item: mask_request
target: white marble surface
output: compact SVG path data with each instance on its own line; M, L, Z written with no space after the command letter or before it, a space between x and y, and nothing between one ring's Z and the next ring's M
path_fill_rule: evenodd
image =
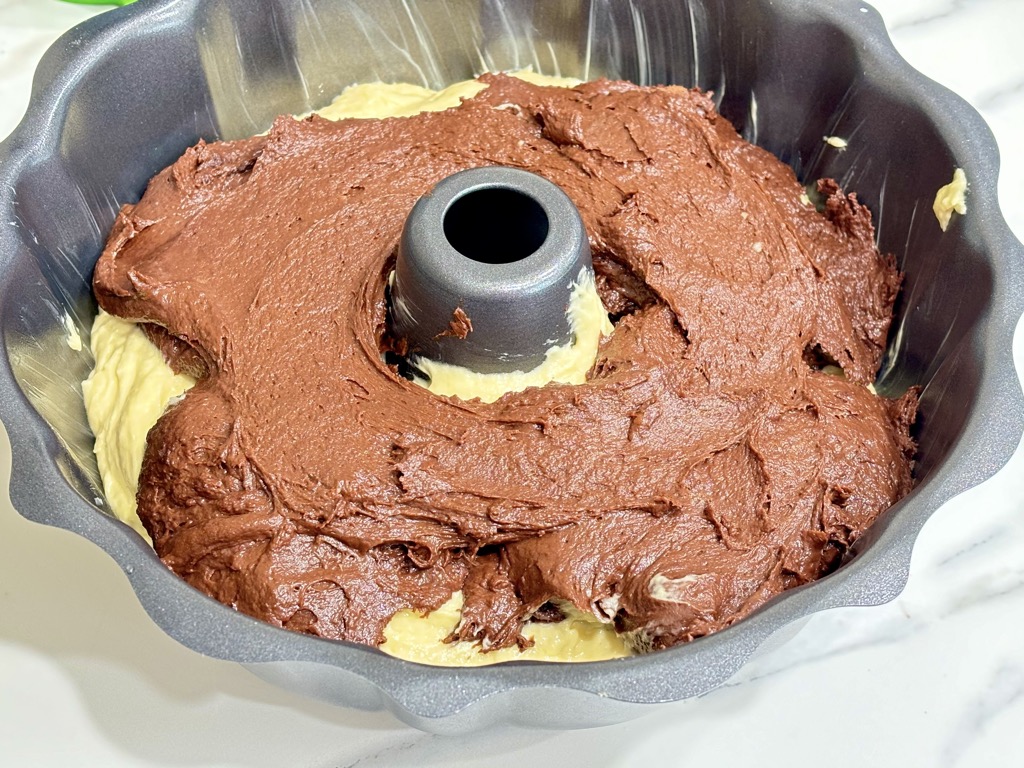
M605 729L564 733L499 729L457 738L434 737L409 730L391 717L331 708L281 692L230 663L200 657L165 637L144 614L119 569L99 549L69 533L25 522L0 500L0 766L203 766L307 766L490 765L633 766L650 759L676 766L784 765L986 767L1024 763L1024 499L1024 450L994 479L947 504L933 516L918 541L909 586L899 599L884 607L840 610L815 616L797 639L742 671L742 679L699 700L666 706L641 719ZM1024 120L1024 0L876 0L898 48L913 65L961 94L980 110L997 136L1004 157L1000 193L1006 216L1019 238L1024 236L1024 144L1018 139ZM63 31L96 11L49 0L0 0L0 137L11 131L27 103L31 72L45 47ZM9 448L0 434L0 487L7 488ZM1019 372L1024 368L1024 332L1019 325L1014 349Z

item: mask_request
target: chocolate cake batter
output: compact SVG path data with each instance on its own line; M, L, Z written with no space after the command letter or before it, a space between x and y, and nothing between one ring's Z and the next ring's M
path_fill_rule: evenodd
M605 80L568 90L486 75L487 90L450 111L383 120L279 119L266 137L193 147L152 181L140 204L123 208L93 277L98 302L108 312L145 323L172 365L201 379L150 431L137 500L138 511L162 560L197 588L246 613L295 630L378 645L390 616L404 607L432 611L461 589L466 600L455 638L479 640L485 649L523 644L522 622L561 598L612 622L644 648L664 647L726 627L781 591L825 574L874 519L911 488L913 392L892 402L866 389L879 365L900 276L874 246L869 212L830 182L822 182L824 215L804 205L792 172L765 152L742 141L704 95L677 87L645 88ZM491 163L526 168L560 185L579 207L589 234L601 295L616 324L585 384L533 388L487 403L436 396L398 375L382 354L401 345L387 335L386 281L405 217L418 197L452 172ZM821 372L825 363L842 367L842 378Z

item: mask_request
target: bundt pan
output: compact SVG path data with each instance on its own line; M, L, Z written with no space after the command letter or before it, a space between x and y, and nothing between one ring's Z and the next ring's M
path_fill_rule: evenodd
M0 149L0 288L4 357L0 372L0 414L13 446L11 502L28 519L75 531L103 548L124 570L148 613L170 635L199 653L239 662L274 683L339 705L391 711L414 726L444 734L500 722L559 727L595 726L645 713L652 704L702 695L732 676L773 634L813 612L837 606L878 604L895 598L905 585L913 542L928 517L946 500L989 477L1008 459L1024 428L1024 405L1011 358L1011 336L1024 306L1024 254L1000 215L996 197L997 149L986 124L963 100L912 70L896 53L876 12L859 2L804 0L362 0L266 0L256 9L250 0L144 0L89 20L62 37L40 63L27 116ZM193 590L162 565L145 541L106 512L79 386L91 368L87 336L95 306L89 291L92 268L120 204L137 201L148 179L198 139L236 138L264 131L276 115L317 109L354 81L408 81L436 88L487 70L524 68L580 78L624 78L643 84L675 83L708 89L745 137L775 153L806 183L831 175L872 208L882 252L894 253L907 276L877 389L889 395L922 385L917 488L877 523L838 572L775 599L752 616L720 633L647 656L586 664L513 663L477 669L432 668L391 658L372 648L291 633L243 616ZM970 182L967 211L943 234L931 210L933 196L961 166ZM825 135L847 139L845 152L825 144Z

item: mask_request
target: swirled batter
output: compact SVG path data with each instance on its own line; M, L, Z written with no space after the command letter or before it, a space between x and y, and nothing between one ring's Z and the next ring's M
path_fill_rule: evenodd
M742 141L703 94L675 87L645 88L605 80L565 90L485 75L486 90L445 112L382 120L280 119L266 137L194 147L152 181L140 204L123 208L93 278L99 304L109 312L145 324L173 367L199 381L150 431L137 496L139 514L164 562L195 586L246 613L295 630L379 645L391 616L403 609L433 611L461 589L465 600L453 639L478 640L485 649L527 645L524 620L559 616L564 603L613 623L643 648L665 647L725 627L785 589L823 575L878 515L909 490L915 394L890 402L867 391L880 360L900 278L891 259L876 252L869 212L826 180L824 215L806 207L791 171L765 152ZM417 198L450 173L489 163L527 168L559 184L579 207L589 234L601 296L616 322L584 384L533 388L486 403L431 395L388 366L385 287L403 220ZM841 366L843 378L822 373L823 363Z

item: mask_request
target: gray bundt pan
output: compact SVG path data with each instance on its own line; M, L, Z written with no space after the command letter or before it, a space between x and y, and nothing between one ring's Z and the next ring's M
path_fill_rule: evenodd
M701 695L725 681L773 634L810 613L837 606L877 604L895 598L906 584L912 544L926 520L944 501L989 477L1007 460L1022 434L1024 407L1011 356L1011 337L1024 305L1022 248L1006 227L996 200L997 150L988 128L966 102L912 70L893 50L878 14L859 2L803 0L421 0L273 0L255 7L251 0L145 0L87 21L58 40L39 66L27 117L0 149L0 316L5 354L0 371L0 413L13 447L12 502L29 519L75 531L101 546L123 568L148 613L169 634L197 652L242 663L267 680L343 706L389 710L426 731L453 732L501 722L557 727L597 726L647 712L651 704ZM315 109L353 81L409 81L437 87L481 72L528 67L552 74L695 85L714 91L723 111L749 139L779 155L805 182L832 175L874 210L881 250L894 253L907 276L878 389L888 394L923 385L917 488L878 523L839 572L778 598L751 617L716 635L645 657L580 665L521 663L478 669L431 668L386 657L375 649L294 634L250 619L204 597L166 570L140 537L105 513L79 386L89 371L90 273L119 205L137 200L148 178L199 138L235 138L265 130L275 115ZM950 180L955 167L963 167L970 182L969 211L942 234L930 208L935 191ZM70 322L86 342L81 352L68 344ZM850 142L842 153L822 142L835 134Z

